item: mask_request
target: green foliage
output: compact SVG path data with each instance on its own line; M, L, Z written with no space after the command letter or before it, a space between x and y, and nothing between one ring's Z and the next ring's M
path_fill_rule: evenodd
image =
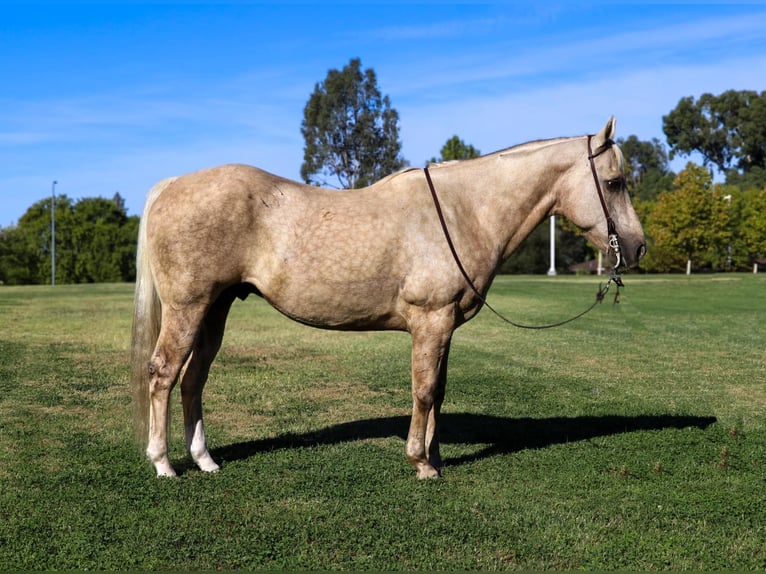
M194 470L184 452L178 389L174 390L172 456L182 475L173 480L158 480L132 439L127 360L131 317L132 285L0 288L0 322L14 326L0 333L0 565L3 570L465 570L671 570L762 570L766 562L766 492L763 487L766 425L763 415L763 328L753 305L766 289L766 276L727 274L713 277L626 276L620 305L603 304L581 320L561 329L540 332L514 331L485 311L457 332L452 346L443 431L444 478L419 482L402 454L411 406L408 336L391 333L342 333L314 330L289 321L257 298L235 303L220 358L214 363L204 399L210 444L223 469L212 476ZM494 307L522 321L550 321L590 302L597 288L595 278L499 277L488 294Z
M754 258L766 256L766 185L760 189L751 189L742 194L742 201L743 205L741 213L740 239L743 250L747 257L745 263L750 264Z
M461 160L475 158L480 156L480 151L473 146L464 142L456 134L448 140L441 149L439 158L432 158L428 163L437 163L455 160Z
M507 261L502 265L500 272L506 274L543 274L547 272L550 266L550 224L547 217L520 245ZM586 239L570 224L561 218L556 219L556 259L555 263L557 271L564 272L573 264L582 262L593 258L593 252L589 247Z
M301 131L305 141L304 161L301 167L301 177L309 184L328 185L328 178L337 178L341 188L357 188L366 186L403 167L406 163L400 155L401 144L398 132L398 112L391 107L388 96L383 97L378 89L376 76L372 68L362 71L360 59L351 60L341 71L330 69L325 80L317 84L305 107Z
M77 254L75 262L75 282L102 282L131 281L135 276L135 249L138 233L139 217L128 217L124 209L114 201L101 198L85 198L76 203L74 209L76 223L73 235L73 249Z
M757 190L766 188L766 168L756 166L745 172L740 172L736 170L730 170L726 176L726 184L738 187L744 191L753 190Z
M22 284L30 284L35 282L33 278L37 275L38 267L40 263L40 254L30 248L27 244L27 237L15 227L0 228L0 280L5 284L17 285Z
M665 147L658 139L654 138L649 142L639 140L634 134L625 139L618 139L618 143L625 158L625 173L628 186L633 197L642 201L654 201L660 193L671 190L674 175L669 169L668 156Z
M663 144L656 137L649 142L639 140L634 134L625 139L618 139L618 144L623 154L626 164L625 168L626 178L629 183L636 183L640 182L644 175L650 171L658 171L665 174L668 170L668 160L667 153Z
M734 167L745 173L757 167L762 168L766 166L766 92L729 90L717 96L705 92L697 101L693 96L682 98L676 108L663 118L663 130L670 146L670 159L677 154L686 155L696 151L703 156L705 165L713 164L724 174Z
M663 272L684 270L688 260L692 260L694 267L721 270L727 267L729 247L733 242L732 204L736 204L737 189L713 184L711 175L705 168L689 163L686 168L675 178L673 191L660 196L653 208L645 230L651 241L646 260L641 265L650 270Z
M646 173L639 182L629 186L629 191L632 197L640 201L655 201L663 193L670 192L673 188L673 184L676 174L669 171L665 173L653 170Z
M55 209L56 231L56 283L77 283L131 281L135 278L135 254L139 217L128 217L119 194L112 200L101 198L84 198L74 202L65 195L57 195ZM40 284L49 283L51 279L51 201L46 199L33 204L21 218L17 226L0 230L0 281L6 284Z

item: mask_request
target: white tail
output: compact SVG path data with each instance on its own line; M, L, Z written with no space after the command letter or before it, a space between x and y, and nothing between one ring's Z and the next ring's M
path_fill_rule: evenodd
M149 381L148 362L158 339L161 326L161 303L156 290L147 249L147 214L159 195L175 178L168 178L155 185L148 194L140 221L137 250L136 273L131 349L131 383L133 398L133 412L136 437L144 447L148 432L149 400Z

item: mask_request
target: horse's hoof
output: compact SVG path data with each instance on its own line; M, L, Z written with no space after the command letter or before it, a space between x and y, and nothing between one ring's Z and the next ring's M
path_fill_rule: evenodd
M156 471L158 477L175 477L176 473L169 460L167 456L153 457L149 455L150 460L151 460Z
M435 479L440 477L440 473L437 469L430 465L421 465L417 470L417 475L418 479Z
M173 468L168 466L167 468L157 468L157 477L176 477L177 475Z
M195 461L200 470L204 472L216 472L220 470L219 466L212 458L207 452L204 455L200 457Z

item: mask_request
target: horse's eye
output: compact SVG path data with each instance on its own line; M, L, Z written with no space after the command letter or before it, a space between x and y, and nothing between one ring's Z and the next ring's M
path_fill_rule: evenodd
M619 192L623 190L625 186L625 180L621 177L608 180L606 182L607 187L610 192Z

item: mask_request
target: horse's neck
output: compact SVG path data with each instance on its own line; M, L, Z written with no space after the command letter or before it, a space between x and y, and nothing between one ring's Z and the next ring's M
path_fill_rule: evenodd
M555 183L568 167L552 144L547 146L536 143L502 152L480 158L464 165L445 166L443 179L450 181L450 189L455 201L460 203L463 216L468 217L473 221L472 233L479 235L478 242L494 252L477 253L477 257L492 260L494 265L502 263L535 228L553 211L556 204Z

